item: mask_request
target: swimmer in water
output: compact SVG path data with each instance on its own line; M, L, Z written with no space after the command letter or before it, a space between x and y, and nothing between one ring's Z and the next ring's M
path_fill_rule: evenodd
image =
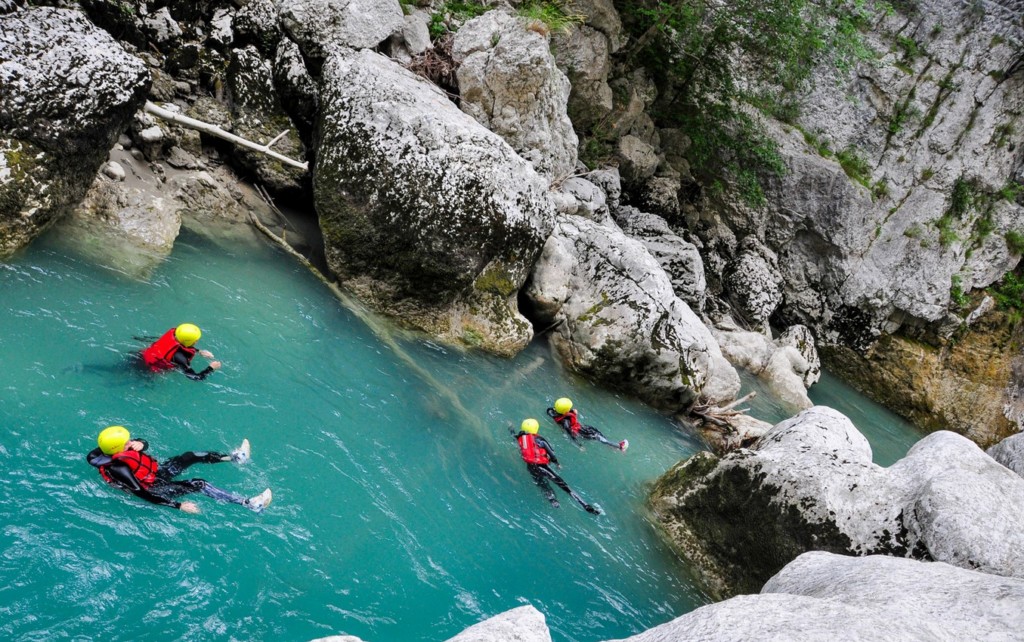
M560 505L548 481L552 481L583 507L588 512L594 514L600 514L601 510L589 504L573 491L561 477L549 467L549 463L553 463L562 468L550 445L543 437L538 434L539 424L535 419L529 418L522 422L520 432L515 437L520 449L522 458L526 463L529 471L535 482L542 490L552 506L559 507Z
M199 372L194 371L190 365L196 353L207 359L213 359L214 355L206 350L199 350L193 346L201 336L201 330L193 324L185 323L169 330L141 353L141 357L146 367L153 372L157 372L173 369L179 369L191 380L203 380L222 365L220 361L210 361L208 367Z
M97 448L88 453L87 459L108 483L151 503L174 508L193 514L199 513L199 507L192 501L176 501L177 497L198 491L216 500L242 505L259 514L272 501L272 494L269 488L257 495L247 498L218 488L203 479L173 480L194 463L246 463L250 457L250 446L247 439L238 448L227 454L216 452L186 452L159 464L147 453L148 443L144 440L131 438L129 431L122 426L110 426L99 434Z

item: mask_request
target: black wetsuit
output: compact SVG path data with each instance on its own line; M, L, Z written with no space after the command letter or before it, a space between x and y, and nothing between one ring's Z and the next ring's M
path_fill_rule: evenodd
M621 449L621 444L610 441L597 428L590 425L579 423L579 429L578 433L574 433L572 429L572 421L568 416L564 416L562 420L558 422L557 418L560 414L553 408L548 408L547 413L556 423L562 427L575 444L580 445L578 437L586 439L595 440L617 449Z
M552 481L590 513L600 514L600 510L590 505L571 489L568 485L548 464L532 463L526 462L527 467L536 484L540 487L551 504L557 507L559 503L548 481ZM534 435L534 443L541 449L545 451L550 462L558 465L559 461L549 443L539 435ZM520 431L515 437L518 443L519 438L527 433Z
M216 370L210 366L208 366L198 373L191 368L191 361L194 355L189 356L183 350L178 350L173 355L171 361L178 369L182 371L185 376L192 380L203 380Z
M99 470L103 466L111 479L112 484L151 503L178 508L182 505L173 498L196 492L200 492L216 500L245 505L248 498L215 487L203 479L174 480L173 478L195 463L221 463L232 460L229 455L216 452L186 452L159 464L154 482L148 489L143 487L126 462L115 460L97 448L87 454L87 461ZM149 448L146 440L136 439L144 444L143 453Z

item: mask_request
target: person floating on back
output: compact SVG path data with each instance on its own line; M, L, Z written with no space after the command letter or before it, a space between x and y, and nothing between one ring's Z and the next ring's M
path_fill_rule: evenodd
M214 355L206 350L199 350L193 346L201 336L201 331L196 325L185 323L169 330L141 353L142 360L150 371L156 372L178 368L191 380L203 380L210 374L221 367L221 361L211 361L207 368L197 373L191 367L192 360L197 353L207 359L213 359Z
M629 445L628 440L623 440L617 443L609 440L596 428L589 425L581 424L578 419L577 412L573 407L572 400L563 397L556 400L553 408L548 408L547 413L555 422L565 430L574 443L580 445L579 438L596 440L609 446L625 452Z
M233 462L239 464L246 463L250 457L250 445L247 439L236 449L228 454L216 452L187 452L160 463L146 453L149 444L144 440L131 438L129 431L122 426L110 426L99 433L97 448L88 453L87 461L99 470L102 477L110 484L154 504L172 507L188 513L199 513L199 507L192 501L175 501L176 497L196 492L200 492L216 500L242 505L259 514L272 501L272 494L269 488L257 495L247 498L218 488L203 479L173 480L194 463L212 463Z
M594 514L601 514L600 510L586 502L570 488L564 480L548 466L549 462L561 467L549 443L538 434L539 424L535 419L529 418L522 422L520 432L515 436L523 458L531 475L536 483L540 487L551 504L555 507L561 506L547 480L551 480L576 501L588 512ZM509 430L513 431L510 425Z

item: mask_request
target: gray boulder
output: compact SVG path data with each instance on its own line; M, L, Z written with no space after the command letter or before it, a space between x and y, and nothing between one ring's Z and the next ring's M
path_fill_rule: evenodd
M641 241L658 261L670 278L675 294L685 301L693 310L699 313L703 312L707 296L707 283L702 259L696 246L676 234L664 219L656 215L642 212L632 207L625 206L615 209L615 218L627 235Z
M727 267L724 281L728 297L735 307L752 326L768 334L768 321L782 301L781 285L783 280L776 266L776 256L753 237L746 237L741 244L740 251Z
M585 26L580 26L566 34L560 33L551 37L555 47L555 60L570 82L571 90L567 105L568 112L574 125L582 131L601 122L614 108L612 90L608 83L608 77L611 68L608 37L595 29Z
M305 150L296 129L282 105L275 88L274 75L271 63L263 57L254 45L232 51L230 64L227 69L227 79L231 97L232 129L235 134L252 141L265 144L277 138L273 147L274 151L299 161L305 158ZM273 192L300 191L306 172L258 152L235 146L230 150L242 166L252 172L257 181L265 185Z
M559 222L545 244L527 290L539 322L544 325L558 324L552 335L553 344L569 367L614 387L625 389L658 406L680 410L702 395L713 401L731 399L739 388L739 377L722 355L714 337L690 308L674 294L669 278L641 242L630 239L619 230L599 225L587 219L569 216Z
M766 583L760 595L745 595L703 607L622 642L667 642L673 640L705 640L746 642L750 640L828 640L836 642L895 639L910 641L1017 640L1024 622L1024 581L967 570L938 562L923 562L880 556L856 558L818 552L804 553Z
M1018 434L1004 439L986 451L994 460L1021 476L1024 477L1024 434Z
M603 225L614 225L608 205L605 192L592 182L581 177L572 177L561 183L558 190L552 192L552 197L555 199L559 214L578 215L592 220Z
M825 407L814 407L774 427L751 449L737 451L719 459L705 452L674 467L659 480L650 498L657 514L679 551L699 569L715 592L754 591L784 564L806 550L821 550L850 555L884 554L945 562L957 566L1005 576L1024 577L1024 480L998 464L967 439L953 433L939 431L923 439L904 458L886 470L872 463L869 444L844 415Z
M567 105L570 89L569 81L556 65L547 37L529 28L528 20L500 11L491 11L469 21L456 34L452 48L452 56L459 65L457 72L462 109L492 131L500 135L522 156L532 163L537 171L550 179L563 178L572 174L576 166L578 140L567 114Z
M279 15L279 8L277 0L248 0L237 12L233 20L234 39L237 43L255 45L263 55L267 57L273 56L282 37Z
M502 613L468 628L445 642L551 642L551 637L543 614L531 605L525 605Z
M102 164L107 160L107 152L144 100L150 83L145 64L125 52L108 34L95 27L78 11L37 6L5 15L0 33L0 256L5 256L27 243L82 198Z
M288 114L299 129L300 134L304 141L310 139L314 128L319 101L317 84L308 71L298 46L289 39L281 39L272 65L274 86L282 104L287 107Z
M809 343L805 342L799 347L792 344L791 334L774 341L762 333L745 331L735 327L724 328L719 325L713 331L725 356L734 366L743 368L762 379L783 404L795 411L810 408L813 404L806 391L820 376L820 365L812 338Z
M546 193L546 182L506 142L453 105L439 89L382 56L364 51L330 56L323 69L317 139L321 142L314 172L314 191L330 269L373 306L434 334L504 354L517 352L532 338L532 327L516 309L516 295L552 226L553 207Z
M280 0L279 11L281 24L290 37L297 42L307 58L323 60L336 48L366 49L376 47L402 26L404 20L401 6L397 0Z

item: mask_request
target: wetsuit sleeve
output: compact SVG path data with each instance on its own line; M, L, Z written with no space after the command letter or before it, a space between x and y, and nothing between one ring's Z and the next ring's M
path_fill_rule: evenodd
M99 447L90 451L87 455L87 460L89 464L97 468L108 464L113 460L110 456L103 453Z
M580 444L577 434L573 432L571 419L569 417L565 417L559 424L569 436L575 444Z
M541 448L546 451L551 462L559 466L559 462L552 448L548 442L542 437L538 435L535 439L536 444Z
M180 508L180 503L152 494L141 486L128 465L120 461L113 461L106 469L109 476L115 483L136 496L151 503L176 508Z
M215 372L213 368L209 366L200 372L196 372L191 368L190 359L180 350L175 352L172 358L172 362L190 379L195 380L204 380L210 373Z

